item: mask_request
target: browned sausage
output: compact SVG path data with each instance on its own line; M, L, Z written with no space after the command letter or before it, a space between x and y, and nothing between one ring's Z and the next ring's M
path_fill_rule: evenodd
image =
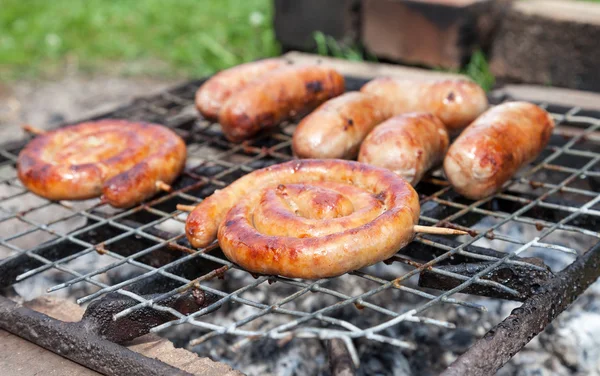
M232 142L241 142L254 136L262 129L274 127L282 121L298 114L312 109L327 100L344 93L344 78L333 69L322 66L289 66L277 70L248 85L238 92L230 97L221 110L219 118L225 136Z
M204 117L213 120L217 120L221 108L226 101L231 95L240 90L249 83L276 69L283 67L287 64L284 60L278 59L267 59L260 61L247 63L236 66L218 73L205 82L198 90L195 97L195 103L197 108Z
M394 117L377 126L367 137L361 146L358 161L389 169L393 171L409 181L413 186L417 184L425 173L434 166L442 162L449 145L449 139L446 129L440 120L430 113L411 113Z
M485 93L477 84L467 80L408 80L389 78L380 78L371 81L362 87L361 91L367 93L380 96L384 101L393 115L398 115L409 112L430 112L440 119L451 133L455 133L465 127L486 110L488 103Z
M444 168L446 176L456 191L467 198L476 199L481 199L494 193L522 167L527 163L535 159L547 144L555 124L550 115L544 110L534 104L523 102L511 102L494 107L482 115L468 127L462 133L451 146L444 160Z
M88 122L62 128L48 132L32 140L20 153L17 161L19 178L28 189L41 196L53 200L76 200L92 198L102 195L105 200L114 207L128 207L139 203L157 193L160 188L158 182L169 184L176 178L184 167L186 156L186 147L182 139L169 129L160 125L130 122L122 120L102 120L94 122Z
M357 92L349 92L338 97L331 99L322 105L300 122L293 135L293 151L300 158L331 158L352 159L356 157L361 143L369 132L377 125L389 117L379 102L379 98L368 94Z
M406 181L390 171L356 162L330 159L326 160L302 160L292 161L252 172L204 200L190 214L186 222L186 235L194 247L206 247L218 236L220 247L229 259L251 272L280 275L292 278L323 278L339 275L387 259L412 240L420 211L418 195Z

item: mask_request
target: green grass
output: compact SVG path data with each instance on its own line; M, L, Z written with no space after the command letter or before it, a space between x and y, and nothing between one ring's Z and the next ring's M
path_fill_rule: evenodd
M376 57L367 53L361 46L354 44L350 44L350 45L339 42L334 38L319 31L314 33L313 37L316 43L317 48L316 53L322 56L329 56L352 61L377 61Z
M271 26L272 0L0 0L0 79L14 79L54 74L68 64L84 71L105 71L122 74L141 74L202 76L233 65L263 57L276 55L280 52Z
M495 76L491 73L487 59L483 52L478 50L473 53L468 65L460 72L468 76L481 86L485 91L489 91L493 88L495 81Z
M141 74L163 76L203 76L228 67L260 58L278 55L280 51L272 26L272 0L0 0L0 79L5 80L56 75L68 65L84 72L103 72L125 75ZM318 31L314 36L319 54L357 61L377 61L374 57L367 54L361 46L340 43ZM488 91L493 86L494 78L489 71L485 56L477 51L463 71Z

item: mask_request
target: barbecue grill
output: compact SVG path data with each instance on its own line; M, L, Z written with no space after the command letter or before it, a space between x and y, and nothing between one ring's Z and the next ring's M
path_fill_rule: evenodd
M193 81L155 96L144 98L96 118L123 118L167 125L185 139L189 149L186 169L171 190L129 210L114 210L96 199L82 202L52 202L33 196L18 182L15 166L17 155L28 139L0 146L0 229L0 256L0 286L7 295L12 287L50 271L60 278L52 285L43 286L50 292L64 291L87 309L82 322L67 324L48 318L0 296L0 327L97 370L111 374L186 374L170 366L126 351L120 344L149 332L159 332L181 326L194 329L189 348L213 343L217 338L228 337L239 352L256 340L268 338L282 345L294 339L317 338L337 345L356 366L360 361L354 341L366 340L411 350L423 345L393 330L399 326L425 325L453 331L456 324L428 314L437 307L459 306L477 313L486 311L478 297L520 301L524 304L479 340L444 372L449 375L485 374L497 370L547 325L600 275L600 235L597 224L600 216L600 136L600 113L545 104L558 125L547 149L494 196L473 202L457 195L437 170L417 186L422 208L420 223L467 230L471 236L444 238L433 235L417 235L416 240L386 262L336 278L311 281L248 274L226 259L215 244L205 249L191 249L183 231L186 213L176 209L177 204L197 205L204 198L248 172L292 159L290 144L295 123L286 122L273 131L239 145L227 142L218 125L199 118L193 104L195 91L203 81ZM357 90L365 81L347 77L348 90ZM550 256L564 261L552 270L545 264ZM410 306L391 303L410 299ZM490 98L496 104L511 98ZM360 286L350 292L340 286ZM230 314L232 306L245 308ZM360 317L371 317L368 326ZM514 225L521 231L508 231Z

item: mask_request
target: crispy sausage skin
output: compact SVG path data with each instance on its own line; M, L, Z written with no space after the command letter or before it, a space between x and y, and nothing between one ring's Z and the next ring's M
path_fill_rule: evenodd
M447 128L448 132L452 134L456 133L465 127L486 110L488 103L485 92L476 84L470 81L461 79L453 80L408 80L389 78L378 78L367 83L361 88L362 92L380 96L388 107L388 111L395 115L411 112L429 112L438 117Z
M296 278L323 278L339 275L387 259L412 240L420 211L418 196L410 184L391 171L356 162L332 159L324 160L305 159L292 161L252 172L204 200L190 214L186 222L186 235L194 247L205 247L218 237L220 247L228 258L250 272Z
M221 110L219 118L224 133L227 139L233 142L241 142L254 136L262 129L274 127L282 121L298 114L312 109L329 99L344 93L344 78L333 69L322 66L299 65L301 66L288 66L277 70L248 85L230 97Z
M464 130L451 146L444 160L444 169L446 176L457 192L466 197L474 200L486 197L496 192L522 167L537 157L547 144L554 127L554 123L550 115L544 110L534 104L523 102L510 102L495 107L487 111Z
M158 192L157 181L169 184L176 178L184 167L186 156L186 149L184 141L168 128L159 125L144 123L137 123L121 120L102 120L65 127L48 132L32 140L20 153L17 161L19 178L26 187L37 195L53 200L79 200L101 196L114 207L129 207L141 202Z
M217 120L221 108L228 98L233 94L240 90L249 83L265 75L274 70L284 67L287 63L281 59L267 59L259 61L242 64L220 72L215 75L208 80L200 87L196 93L195 100L196 107L205 118L213 120Z
M369 134L361 146L358 161L391 170L409 181L413 186L417 184L425 173L437 164L441 163L448 148L449 142L448 133L440 120L430 113L410 113L391 118L378 126Z
M354 159L357 155L361 143L370 131L377 125L389 117L381 105L378 97L368 94L357 92L348 92L338 97L331 99L323 104L300 122L294 133L292 146L295 155L301 158L326 158Z

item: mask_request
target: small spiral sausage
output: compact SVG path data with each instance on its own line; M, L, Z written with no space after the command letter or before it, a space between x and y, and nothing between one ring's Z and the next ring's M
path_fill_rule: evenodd
M389 117L380 104L380 99L369 94L357 92L349 92L332 99L323 104L299 123L293 135L293 151L299 158L352 159L356 157L361 143L374 127Z
M367 83L361 88L362 92L380 96L388 107L387 111L395 115L411 112L429 112L439 118L446 127L449 133L456 133L465 127L486 110L488 103L486 95L482 88L473 82L464 79L450 80L409 80L389 78L378 78Z
M141 202L160 191L157 183L162 182L168 184L174 181L184 167L186 156L186 149L184 141L168 128L159 125L144 123L137 123L121 120L102 120L65 127L45 133L31 141L20 153L17 161L19 178L28 189L40 196L53 200L76 200L87 199L103 195L104 200L114 207L129 207Z
M522 167L537 157L548 143L554 126L553 118L543 109L533 104L525 102L510 102L495 107L487 111L468 127L463 132L451 146L444 160L444 170L448 179L458 193L470 199L481 199L494 193Z
M440 120L430 113L411 113L391 118L378 126L369 134L361 146L358 161L389 169L406 179L414 186L418 183L426 172L437 164L441 163L448 148L449 142L448 133Z
M336 97L344 92L344 78L335 70L322 66L303 65L295 66L291 65L274 71L251 83L235 94L231 96L220 111L219 120L226 138L233 142L241 142L252 137L262 130L272 128L284 120L313 109L330 98Z
M217 237L221 248L229 259L251 272L295 278L321 278L339 275L387 259L412 240L420 211L418 196L409 183L391 171L356 162L339 160L312 160L308 159L288 162L252 172L207 198L190 213L186 222L186 235L194 247L205 247Z
M196 107L205 118L213 120L217 120L221 108L230 96L240 90L251 82L260 78L271 71L282 67L287 64L284 60L278 59L266 59L264 60L242 64L220 72L215 75L208 80L200 87L196 93L195 100Z

